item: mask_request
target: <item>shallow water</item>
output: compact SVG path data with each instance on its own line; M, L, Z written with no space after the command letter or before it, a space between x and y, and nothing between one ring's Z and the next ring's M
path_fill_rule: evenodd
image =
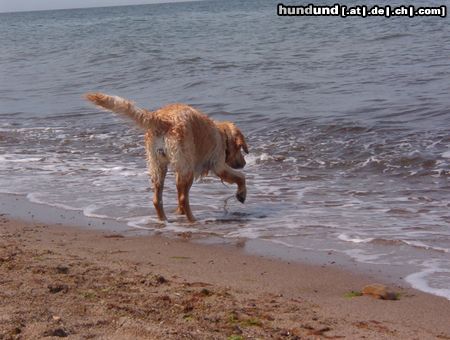
M405 279L417 288L450 298L450 124L449 69L450 35L445 18L278 18L274 1L220 2L200 2L74 10L0 14L2 45L0 52L0 192L26 194L30 201L81 211L87 216L119 219L133 227L168 232L189 231L226 238L261 239L288 247L323 252L336 251L360 262L413 267L414 271ZM192 227L172 213L176 204L175 187L170 173L165 190L165 205L171 221L162 229L152 208L141 131L125 120L93 108L81 99L82 94L93 89L130 98L150 109L172 102L186 102L200 109L215 119L235 121L247 134L251 152L247 157L248 199L244 206L233 199L235 189L210 176L193 185L191 197L192 208L200 223Z

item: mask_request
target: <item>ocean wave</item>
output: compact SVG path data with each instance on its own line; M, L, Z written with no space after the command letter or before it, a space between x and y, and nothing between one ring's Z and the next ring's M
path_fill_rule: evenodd
M390 255L387 253L370 253L366 250L362 249L346 249L348 250L343 250L343 253L350 257L354 259L358 262L370 264L389 264L389 262L384 262L379 260L387 255Z
M357 244L364 243L376 245L389 246L397 246L406 245L411 246L417 249L428 250L434 251L442 253L449 253L449 249L437 246L429 245L420 241L415 240L395 239L390 239L375 237L361 238L357 236L351 236L344 233L339 235L336 237L340 240Z
M380 41L384 41L396 39L399 39L407 37L412 37L416 36L414 34L404 33L388 33L390 34L381 35L377 37L370 40L370 41L375 42Z
M6 162L19 163L39 162L44 160L46 158L42 157L26 157L26 155L20 154L3 154L5 155L0 155L0 161Z
M402 240L403 243L410 245L416 248L428 250L431 250L444 253L449 253L450 250L447 248L440 247L429 245L419 241L407 240Z
M83 208L82 211L84 216L92 218L109 219L113 218L107 215L94 213L96 212L95 211L99 210L104 207L94 204L92 204L88 206Z
M424 263L423 269L417 272L410 274L405 277L405 281L409 283L413 288L435 295L444 297L450 300L450 289L446 288L437 287L433 287L431 283L433 275L440 274L444 273L447 277L449 275L450 269L445 269L440 266L439 262L431 260Z
M82 211L83 209L72 206L65 204L52 202L50 201L45 193L41 193L33 192L27 194L26 197L30 202L40 204L46 205L48 206L60 208L66 210L78 211Z
M144 107L148 102L154 109L175 100L195 105L215 119L234 121L247 137L250 150L244 172L247 178L248 196L244 206L235 200L235 185L223 186L218 179L211 177L192 187L190 197L199 233L279 240L293 247L343 248L354 261L420 266L428 258L439 257L441 268L446 268L448 259L450 144L448 104L448 52L439 45L449 37L449 30L441 30L442 39L435 39L436 27L423 20L405 30L403 20L392 20L388 27L373 25L360 31L358 21L335 20L324 29L320 19L306 23L301 20L278 21L273 25L261 17L273 15L269 2L254 12L249 4L223 1L219 12L207 2L196 2L201 9L201 23L198 15L177 16L178 11L169 14L164 6L152 5L142 18L142 6L128 8L125 16L116 8L97 9L88 16L78 15L76 25L67 23L72 11L16 13L13 28L9 20L0 22L2 37L3 86L0 90L2 105L0 116L0 186L3 191L27 193L30 201L77 210L94 217L112 216L133 226L157 232L185 230L185 218L170 214L178 202L173 173L169 172L164 191L167 213L172 222L161 224L155 217L146 167L143 132L120 117L94 109L81 98L82 93L96 89L128 97ZM302 31L302 44L294 44L281 36ZM183 3L183 9L195 14L191 3ZM80 25L90 33L81 35ZM448 277L441 287L448 289Z
M339 234L337 238L343 241L357 243L368 243L374 240L374 238L366 238L352 237L346 234Z
M396 136L390 131L344 123L319 126L301 126L294 128L294 122L282 119L284 126L268 131L258 131L258 137L250 135L249 144L257 143L249 157L249 164L260 164L275 165L282 162L288 171L290 166L299 170L303 168L319 168L334 171L341 169L352 173L365 172L379 173L389 176L446 176L450 170L450 162L445 150L448 144L444 142L444 133L435 133L427 135L421 135L402 132Z

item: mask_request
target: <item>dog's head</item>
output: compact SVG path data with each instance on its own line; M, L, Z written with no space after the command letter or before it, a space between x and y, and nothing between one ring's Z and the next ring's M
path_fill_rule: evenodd
M245 140L244 136L240 130L233 123L229 122L216 122L216 125L220 131L224 140L225 147L226 163L231 167L235 169L240 169L244 167L246 163L243 155L241 151L242 149L248 155L248 147Z

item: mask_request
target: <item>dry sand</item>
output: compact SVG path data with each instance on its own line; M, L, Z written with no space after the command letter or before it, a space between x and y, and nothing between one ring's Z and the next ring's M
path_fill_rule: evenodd
M375 299L367 296L355 297L345 296L352 290L359 291L367 284L373 283L373 279L336 269L284 262L245 254L237 247L207 246L180 239L170 239L158 237L124 237L120 235L63 226L55 226L14 221L2 216L0 222L0 339L31 339L45 337L67 337L73 339L101 338L110 339L313 339L321 338L378 339L392 338L403 339L450 339L450 301L414 290L390 287L400 293L400 299L395 301Z

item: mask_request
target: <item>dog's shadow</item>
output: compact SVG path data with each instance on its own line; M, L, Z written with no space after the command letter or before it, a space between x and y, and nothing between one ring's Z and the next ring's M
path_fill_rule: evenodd
M265 214L261 212L257 213L247 212L225 212L222 216L217 218L213 221L208 221L210 220L205 221L206 224L219 223L236 223L251 222L252 220L259 219L263 219L269 217Z
M205 218L202 223L209 225L214 224L237 223L241 224L244 223L251 223L252 220L263 219L268 217L267 211L261 211L260 209L252 211L251 207L246 206L246 211L233 211L229 206L229 200L234 198L234 196L230 196L224 200L223 210L221 214L214 218Z
M244 211L240 204L234 204L235 197L233 195L224 199L222 209L215 207L215 211L204 206L202 210L198 205L201 211L197 211L197 220L190 223L184 215L175 215L176 207L170 206L169 210L173 213L169 215L168 221L159 221L154 218L149 218L146 224L148 228L161 231L181 228L195 232L199 231L204 233L205 229L201 226L207 226L211 232L214 232L214 224L220 229L227 225L231 225L248 226L257 221L268 218L272 218L280 213L280 207L276 207L269 205L265 205L260 202L257 204L246 204Z

